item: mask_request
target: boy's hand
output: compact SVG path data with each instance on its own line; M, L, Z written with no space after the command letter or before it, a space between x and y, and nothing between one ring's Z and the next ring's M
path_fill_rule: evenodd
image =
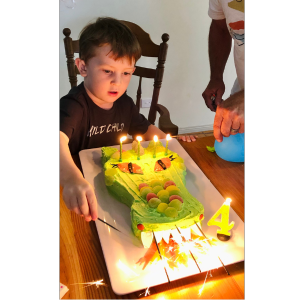
M70 181L64 183L63 190L63 199L66 205L69 210L73 211L79 215L84 217L86 221L97 220L97 201L92 186L83 178L77 178Z
M185 142L195 142L197 137L198 136L192 135L180 135L182 136L178 136L178 140L181 140Z

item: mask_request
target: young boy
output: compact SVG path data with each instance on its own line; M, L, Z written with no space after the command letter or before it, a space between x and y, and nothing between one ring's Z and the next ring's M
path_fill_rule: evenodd
M71 89L69 93L60 99L60 183L63 188L63 198L67 208L82 216L88 221L97 219L97 201L92 186L84 179L82 174L75 164L71 155L78 154L80 150L120 144L120 137L128 134L133 135L142 135L144 140L151 140L155 134L160 138L164 138L165 134L151 123L142 115L138 111L133 101L126 93L131 77L135 69L135 64L141 55L141 49L135 36L125 25L113 18L98 18L95 22L88 25L81 31L79 42L80 53L75 62L80 73L84 78L84 82Z

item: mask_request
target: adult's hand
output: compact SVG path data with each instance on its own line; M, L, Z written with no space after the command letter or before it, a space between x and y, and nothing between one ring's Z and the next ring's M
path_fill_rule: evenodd
M210 110L215 112L218 105L219 105L223 102L222 97L225 91L225 87L224 83L222 79L211 79L202 95L203 99L204 98L206 105ZM213 102L212 98L212 95L215 95L215 99Z
M244 89L243 91L238 92L231 96L226 100L219 105L218 105L214 121L213 130L214 128L214 136L218 142L223 142L223 136L228 137L235 134L244 132Z

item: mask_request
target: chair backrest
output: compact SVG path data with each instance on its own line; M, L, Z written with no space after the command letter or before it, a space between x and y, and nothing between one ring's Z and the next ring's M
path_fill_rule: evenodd
M142 50L142 56L149 57L158 57L158 63L155 69L148 68L137 66L134 75L139 77L139 82L136 99L136 105L140 111L142 90L141 86L142 82L142 78L154 78L154 86L151 104L148 117L150 123L154 124L156 118L156 114L159 109L157 106L160 89L161 88L164 70L164 66L166 59L168 47L167 41L169 40L169 35L165 33L162 36L162 42L159 46L151 41L150 35L137 25L131 22L121 20L121 22L131 29L137 38ZM77 75L80 74L75 64L74 53L79 53L79 40L74 40L70 37L71 31L69 28L64 28L63 33L65 36L64 40L65 52L67 59L68 74L71 87L77 86Z
M155 69L148 68L137 66L135 71L133 75L139 76L139 83L137 93L136 105L140 110L142 89L141 90L142 78L154 78L154 87L152 97L151 106L149 112L148 119L150 123L154 124L156 117L159 94L162 83L164 71L164 65L166 60L168 47L167 41L169 40L169 36L166 32L162 36L162 43L159 45L156 44L151 40L150 35L137 25L131 22L125 21L120 21L132 30L138 40L142 51L142 56L149 57L154 57L158 58L158 63Z

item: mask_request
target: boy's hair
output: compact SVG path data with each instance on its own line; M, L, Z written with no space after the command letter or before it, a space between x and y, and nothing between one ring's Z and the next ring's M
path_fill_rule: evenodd
M129 28L118 20L113 18L107 17L99 17L96 21L85 26L80 33L79 42L79 57L87 63L89 59L95 56L95 52L96 48L108 44L111 46L111 51L114 58L116 60L120 58L128 58L132 63L133 59L135 64L141 56L141 50L140 46L136 37Z

